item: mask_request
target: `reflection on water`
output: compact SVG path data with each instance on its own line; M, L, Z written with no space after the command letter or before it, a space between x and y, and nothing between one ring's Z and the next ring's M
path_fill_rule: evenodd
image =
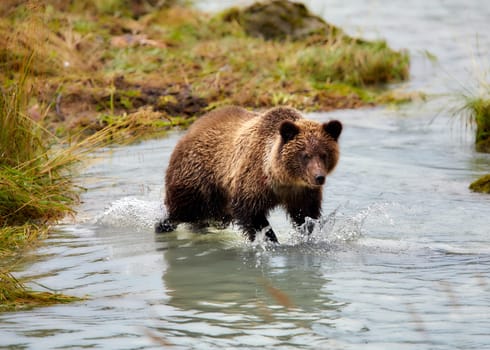
M409 105L398 109L374 109L309 115L316 120L340 119L346 128L341 138L341 160L325 187L324 218L317 223L311 238L294 231L281 210L273 212L270 220L282 244L276 247L249 243L232 227L219 231L194 231L183 225L169 235L154 235L152 225L163 213L161 196L163 176L169 155L181 133L172 133L167 137L93 155L98 161L86 171L82 180L88 189L76 220L57 226L45 244L29 255L18 268L18 276L30 276L46 287L89 298L82 302L0 315L0 347L19 349L97 348L120 349L174 348L179 349L256 348L293 349L405 349L489 349L490 339L490 197L469 192L468 183L489 170L490 156L473 152L471 130L463 129L444 111L450 100L442 98L430 103ZM472 59L458 44L464 37L469 43L477 32L481 34L481 49L489 51L490 45L488 34L478 29L490 15L486 2L439 1L431 2L342 1L324 1L326 19L352 30L359 25L386 37L398 47L409 46L414 57L410 86L448 92L448 76L423 61L419 48L436 51L442 66L451 67L455 76L465 76ZM454 32L460 29L452 42L445 31Z
M328 280L323 277L320 269L322 257L313 255L307 256L293 249L278 247L272 255L265 251L240 247L228 248L215 242L204 242L191 238L172 243L165 251L165 257L168 267L163 277L170 299L165 305L157 309L162 316L167 314L166 310L171 308L175 314L170 321L165 316L156 327L167 339L176 344L181 342L180 338L196 337L200 338L226 336L230 344L242 345L245 338L262 335L268 344L294 341L298 337L307 336L312 322L321 322L328 325L332 319L336 319L342 304L333 300L325 289ZM271 335L278 338L274 342ZM209 345L213 343L210 338Z

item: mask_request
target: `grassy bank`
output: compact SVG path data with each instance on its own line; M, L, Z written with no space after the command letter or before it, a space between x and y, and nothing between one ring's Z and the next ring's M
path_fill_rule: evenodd
M49 147L49 135L45 130L26 115L29 89L26 83L27 72L24 68L17 80L12 80L0 87L0 249L0 256L2 263L0 267L0 311L35 305L43 305L74 300L74 298L51 292L36 292L27 288L11 274L11 270L23 250L31 246L35 246L39 239L47 235L49 223L72 212L72 205L76 203L78 197L70 175L71 166L78 160L74 153L63 151L54 154ZM30 63L29 56L22 66L27 68Z
M368 106L388 101L405 100L407 96L399 96L382 88L383 84L402 81L408 77L409 60L407 52L391 50L383 41L370 42L349 37L339 28L328 25L332 30L314 33L298 40L289 38L269 39L249 33L235 10L216 15L209 15L188 7L155 7L145 13L130 11L136 1L79 1L71 3L47 0L29 2L15 6L4 6L5 16L0 18L0 64L4 66L2 79L10 79L9 72L16 71L20 60L30 52L35 52L31 78L34 88L28 113L60 136L83 129L88 134L112 124L136 124L148 134L159 133L176 125L187 125L196 117L220 105L235 104L256 109L286 104L308 111L317 111Z

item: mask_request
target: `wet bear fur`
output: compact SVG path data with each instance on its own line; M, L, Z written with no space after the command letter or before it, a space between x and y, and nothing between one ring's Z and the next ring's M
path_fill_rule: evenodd
M339 159L338 139L342 129L341 123L335 120L322 124L306 119L295 109L282 107L272 109L262 114L257 114L238 107L225 107L209 113L197 120L177 144L171 156L165 179L165 203L168 216L155 227L157 232L173 231L179 223L203 224L212 223L226 225L232 222L238 225L252 242L255 238L256 233L263 230L270 241L278 241L267 219L269 211L277 206L283 206L296 226L303 225L307 216L316 219L321 215L322 188L326 177L335 167Z

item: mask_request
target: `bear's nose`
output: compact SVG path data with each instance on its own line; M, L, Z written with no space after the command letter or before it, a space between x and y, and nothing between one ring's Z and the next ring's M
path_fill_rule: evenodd
M323 175L317 175L315 178L316 184L319 185L323 185L325 181L325 176Z

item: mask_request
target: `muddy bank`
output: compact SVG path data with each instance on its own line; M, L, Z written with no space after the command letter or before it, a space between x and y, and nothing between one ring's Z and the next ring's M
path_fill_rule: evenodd
M50 114L46 122L53 127L78 130L82 129L94 132L101 130L109 124L110 116L120 116L124 118L144 110L153 112L157 121L168 122L170 127L172 121L177 118L190 119L195 116L202 114L208 105L206 99L194 95L189 85L185 84L171 84L156 86L150 84L134 83L126 81L123 76L116 76L110 84L111 89L68 89L64 92L54 92L46 97L48 99L56 94L54 114ZM108 110L109 114L101 115L99 110Z

